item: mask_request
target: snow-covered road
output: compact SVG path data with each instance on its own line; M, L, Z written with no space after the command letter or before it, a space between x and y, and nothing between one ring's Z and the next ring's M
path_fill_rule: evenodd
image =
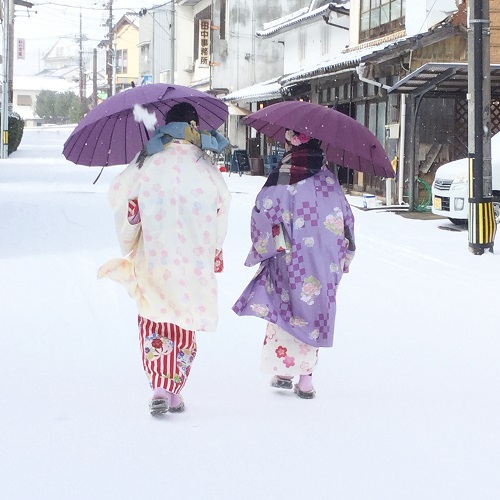
M242 266L249 246L249 215L263 177L225 175L233 197L229 233L225 250L225 271L220 278L220 319L218 332L198 334L198 356L184 394L188 411L162 420L151 419L148 410L149 390L139 356L135 306L118 284L95 280L98 266L119 252L107 199L108 182L122 167L107 168L94 186L99 169L72 165L61 156L62 145L72 128L27 129L19 150L0 164L0 275L1 279L0 392L0 498L8 500L134 499L165 498L236 500L291 500L307 498L350 500L495 500L500 498L500 362L498 319L500 264L499 254L471 255L467 247L467 232L440 231L443 220L412 220L393 213L355 209L357 256L339 288L335 348L321 351L315 379L317 398L309 402L268 387L268 377L259 373L260 351L265 325L261 319L236 317L230 307L255 271ZM353 205L361 205L358 197L349 197Z

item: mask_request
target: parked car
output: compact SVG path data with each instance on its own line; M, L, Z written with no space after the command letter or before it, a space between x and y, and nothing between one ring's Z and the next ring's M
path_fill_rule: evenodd
M468 158L463 158L445 164L439 167L436 172L435 179L432 185L432 212L437 215L448 217L451 222L455 224L463 224L467 223L468 217ZM493 204L497 224L500 224L500 131L491 138L492 174Z

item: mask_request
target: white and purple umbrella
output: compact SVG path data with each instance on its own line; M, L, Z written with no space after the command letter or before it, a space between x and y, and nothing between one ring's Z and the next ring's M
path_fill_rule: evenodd
M390 161L383 147L373 133L367 128L349 116L328 107L303 101L285 101L268 106L244 118L243 122L263 134L285 144L285 133L288 129L305 134L320 141L326 157L332 163L369 174L385 177L394 177L394 171Z
M228 107L223 101L209 94L185 86L170 84L151 84L128 89L107 99L91 110L80 122L64 144L63 153L66 158L76 164L91 166L106 166L128 164L155 133L148 129L143 121L135 121L134 108L137 104L150 113L154 113L158 125L163 125L165 115L173 105L183 102L187 102L193 105L199 114L200 130L216 130L228 117Z

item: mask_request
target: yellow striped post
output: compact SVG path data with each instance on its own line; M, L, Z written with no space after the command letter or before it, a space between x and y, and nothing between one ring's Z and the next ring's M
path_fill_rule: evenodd
M490 201L486 202L469 202L469 246L471 251L475 254L482 254L485 248L489 248L492 252L497 228L494 214L493 203Z
M478 190L474 188L475 183L474 168L474 157L469 157L469 198L468 227L469 250L475 255L479 255L483 254L486 248L493 252L494 243L497 227L494 210L492 197L483 196L482 191L477 192Z

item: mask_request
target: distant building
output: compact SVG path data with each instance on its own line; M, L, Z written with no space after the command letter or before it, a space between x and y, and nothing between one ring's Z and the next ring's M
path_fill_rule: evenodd
M57 70L68 67L79 67L79 44L74 40L71 39L59 38L52 46L42 58L45 70ZM89 63L88 56L85 62Z
M40 76L14 76L13 89L13 111L19 114L24 121L27 127L40 125L43 120L37 116L35 111L36 99L42 90L47 90L59 92L73 91L76 95L78 91L78 86L73 83L69 82L62 78L48 78Z
M137 85L139 80L139 29L135 22L127 16L123 16L116 24L114 28L115 71L116 79L115 84L117 92L133 85Z

